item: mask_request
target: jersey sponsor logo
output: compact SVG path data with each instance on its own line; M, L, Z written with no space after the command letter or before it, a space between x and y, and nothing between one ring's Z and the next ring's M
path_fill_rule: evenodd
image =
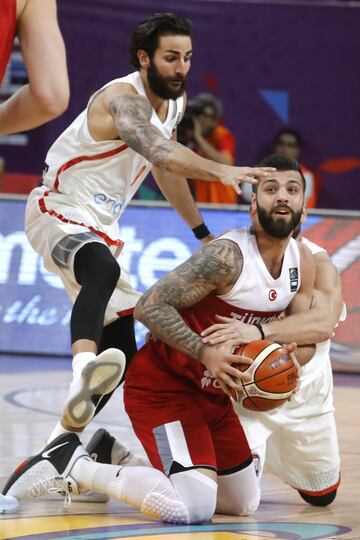
M124 203L119 201L115 198L112 197L107 194L103 193L94 193L93 199L96 204L101 206L106 209L106 211L111 213L115 217L119 216Z
M204 370L203 375L201 379L201 388L203 389L209 387L210 385L215 388L220 388L220 385L218 381L214 378L209 370Z
M272 301L276 300L277 297L277 293L275 289L270 289L268 296L270 301Z
M271 314L269 313L265 313L261 315L257 314L257 313L245 311L241 313L235 312L230 312L230 316L244 323L248 324L252 324L259 323L264 324L269 323L278 319L280 312Z
M66 442L51 448L48 450L42 453L42 457L46 459L51 458L55 450L69 444L69 442Z
M298 287L299 279L298 272L298 268L296 267L294 268L289 268L290 287L290 291L292 292L296 292Z

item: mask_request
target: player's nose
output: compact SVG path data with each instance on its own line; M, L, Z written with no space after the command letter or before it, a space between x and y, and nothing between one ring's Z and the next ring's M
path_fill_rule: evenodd
M284 187L280 187L277 192L277 201L288 201L288 192L286 188Z

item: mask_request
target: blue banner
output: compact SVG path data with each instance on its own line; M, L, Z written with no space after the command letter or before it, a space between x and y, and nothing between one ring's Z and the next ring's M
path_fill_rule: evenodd
M53 355L70 355L70 345L69 326L71 306L60 280L56 275L48 273L43 267L41 259L30 246L24 232L24 222L25 200L0 200L0 352ZM133 286L140 291L146 290L163 275L188 258L200 246L192 233L173 209L166 207L144 206L130 206L126 211L121 221L121 237L126 242L122 254L124 266L129 270ZM205 209L202 213L209 228L215 234L219 234L228 229L249 224L248 211L232 210ZM323 245L329 234L321 233L322 227L335 220L334 232L345 235L344 228L338 225L344 221L350 225L349 242L354 240L354 233L359 234L359 220L344 220L311 215L308 219L304 229L308 228L309 238ZM143 338L144 329L138 325L137 330L137 338L140 343ZM350 261L343 271L353 266L354 261ZM343 249L346 241L345 237L339 244ZM353 350L354 345L358 351L358 343L349 343ZM314 233L320 229L320 236ZM331 252L329 245L324 245Z

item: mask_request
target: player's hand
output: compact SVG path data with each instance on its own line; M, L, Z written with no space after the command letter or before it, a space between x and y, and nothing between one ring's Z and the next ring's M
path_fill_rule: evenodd
M288 399L289 402L292 399L293 395L297 393L299 391L300 385L300 379L302 372L302 368L297 359L295 354L294 353L297 348L297 344L296 343L293 343L289 344L283 345L284 348L286 348L292 359L296 367L296 374L297 382L295 387L291 395Z
M247 373L239 370L233 365L240 364L244 364L251 365L252 361L251 359L237 355L232 354L233 348L229 343L213 346L204 346L200 360L207 368L211 374L218 382L221 389L230 397L234 394L231 390L241 389L241 385L236 382L242 380L247 383L251 378Z
M254 325L247 324L233 318L216 315L215 317L218 323L212 325L203 331L201 333L203 343L212 345L231 340L231 345L235 347L248 342L260 339L259 331Z
M219 178L222 183L226 185L231 185L235 190L237 194L241 194L240 184L243 182L254 184L258 184L258 179L261 179L265 177L270 173L276 171L276 169L272 167L237 167L225 165L222 165L220 174Z

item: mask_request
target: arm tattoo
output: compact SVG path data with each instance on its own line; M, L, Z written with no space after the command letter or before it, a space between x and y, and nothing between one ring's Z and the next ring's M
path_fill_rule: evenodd
M200 336L191 330L180 315L179 310L191 307L209 294L221 294L224 290L235 283L242 271L243 259L240 249L234 242L224 239L206 245L197 252L189 259L167 275L162 278L148 291L140 299L135 310L135 317L148 327L154 335L176 349L199 360L202 352L203 346Z
M115 126L120 137L128 146L159 168L171 171L169 156L175 149L178 143L172 140L166 139L160 131L154 126L150 122L152 114L152 108L150 103L144 96L136 95L121 95L112 99L109 106L109 111L114 121Z

